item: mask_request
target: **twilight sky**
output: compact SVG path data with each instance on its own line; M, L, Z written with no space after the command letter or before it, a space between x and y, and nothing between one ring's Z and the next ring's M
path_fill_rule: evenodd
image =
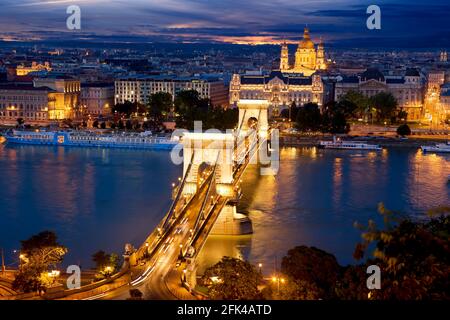
M409 0L221 0L12 0L0 0L0 39L7 40L83 39L100 41L141 42L173 42L177 41L192 42L265 43L280 42L281 38L294 42L299 39L306 23L310 28L313 38L323 37L324 41L338 46L401 47L443 47L450 48L450 2L446 0L429 0L425 1ZM72 4L79 5L81 9L82 27L81 31L70 31L66 29L66 8ZM373 31L366 29L366 9L369 4L380 5L382 18L382 29Z

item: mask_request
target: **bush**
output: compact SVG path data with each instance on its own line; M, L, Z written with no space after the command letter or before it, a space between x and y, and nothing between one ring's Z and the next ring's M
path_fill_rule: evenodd
M411 131L410 127L407 124L404 124L400 125L397 129L397 134L402 136L411 135Z

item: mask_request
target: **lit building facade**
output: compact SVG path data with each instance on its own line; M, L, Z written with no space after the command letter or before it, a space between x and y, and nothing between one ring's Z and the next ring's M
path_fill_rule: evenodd
M322 41L319 44L316 49L315 43L311 40L308 28L305 28L303 38L299 43L295 55L294 63L292 65L290 61L288 45L284 43L281 48L280 65L280 70L284 73L295 73L302 74L305 76L310 76L318 70L325 70L327 67L325 57L324 45Z
M268 102L269 106L269 112L271 116L277 116L282 110L290 107L295 102L296 106L301 106L309 102L313 102L322 107L323 101L324 86L320 75L315 74L309 77L296 74L284 73L280 71L274 71L267 75L242 75L234 74L230 86L230 105L237 106L240 100L264 100Z
M173 101L179 92L187 90L194 90L198 92L200 97L210 99L212 104L215 106L227 107L229 102L228 95L228 89L222 80L214 79L204 79L196 77L190 78L181 78L165 76L137 76L131 77L121 78L115 81L115 104L127 102L128 101L144 104L148 103L150 95L159 92L166 92L172 95Z
M79 80L62 76L51 76L43 78L35 78L33 81L35 87L47 87L52 89L57 93L55 94L56 100L54 106L49 109L49 119L54 120L73 119L77 117L80 111L80 101L81 85Z
M33 61L31 65L32 66L28 66L20 65L16 67L16 75L19 76L23 76L27 75L32 72L45 71L50 71L52 70L48 61L43 64L40 64L36 62Z
M441 92L441 88L445 82L445 72L441 70L432 70L428 72L427 78L427 82L425 98L424 107L425 105L424 118L432 124L438 125L442 121L446 119L445 111L442 107L440 102Z
M53 90L47 87L36 88L30 84L22 85L12 84L0 85L0 123L6 125L17 125L17 119L22 118L27 124L44 124L48 122L49 118L49 109L53 109L55 106L57 98L57 93Z
M373 69L369 68L364 72L356 76L344 76L341 80L336 82L335 87L335 99L338 100L349 91L358 91L368 97L373 96L381 92L391 92L398 102L398 108L408 113L407 121L418 121L422 119L424 110L424 82L419 72L414 69L407 69L403 76L385 76L377 69Z
M107 115L111 114L111 109L114 104L114 83L87 83L81 85L81 93L80 97L82 114L95 115Z
M441 109L442 113L442 117L444 121L445 120L450 119L450 83L446 83L441 86L439 105Z

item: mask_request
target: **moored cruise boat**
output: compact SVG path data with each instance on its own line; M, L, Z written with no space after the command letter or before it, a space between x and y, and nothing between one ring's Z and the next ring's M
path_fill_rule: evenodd
M339 138L333 137L333 141L320 141L319 147L321 148L330 149L336 149L357 150L368 150L377 151L382 150L382 146L372 144L368 144L363 142L344 141Z
M448 143L440 143L436 144L433 146L421 146L422 151L426 152L445 153L450 153L450 141L446 142Z
M12 130L5 135L8 143L20 144L41 145L75 146L86 147L124 148L145 149L161 149L168 150L173 148L179 142L166 137L159 137L140 134L99 134L90 132L78 131L26 131Z

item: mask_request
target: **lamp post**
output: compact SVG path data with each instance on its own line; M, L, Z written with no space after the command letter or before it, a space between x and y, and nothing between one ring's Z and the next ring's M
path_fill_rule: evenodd
M277 283L277 293L278 297L280 293L280 283L283 284L287 281L285 279L278 276L274 276L273 278L272 276L272 282Z

